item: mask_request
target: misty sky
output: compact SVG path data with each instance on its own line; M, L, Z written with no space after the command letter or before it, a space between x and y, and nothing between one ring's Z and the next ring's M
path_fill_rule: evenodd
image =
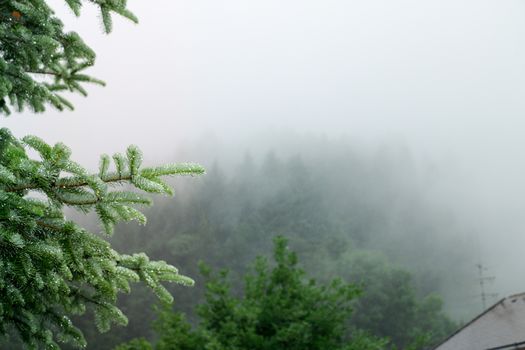
M485 259L498 279L494 288L503 295L525 290L525 145L525 2L506 0L441 0L437 1L379 0L271 0L257 1L235 0L130 0L130 8L141 18L139 26L115 19L114 32L109 36L103 35L99 18L94 8L86 7L80 20L74 19L61 0L52 0L58 13L67 15L68 27L81 33L98 54L98 60L92 74L108 82L107 88L91 87L89 98L73 97L75 112L14 115L1 121L18 135L35 134L51 141L64 141L85 164L96 164L99 153L120 151L132 142L156 158L173 155L174 144L204 139L202 135L212 135L226 144L234 144L243 150L250 148L256 134L262 130L266 136L282 130L337 138L343 135L370 146L392 143L404 144L419 159L436 162L442 180L440 200L447 203L480 234ZM257 141L272 147L272 137L257 137Z

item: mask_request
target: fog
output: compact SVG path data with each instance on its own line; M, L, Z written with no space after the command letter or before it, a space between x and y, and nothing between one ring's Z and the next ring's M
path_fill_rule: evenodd
M49 111L41 115L13 115L1 121L17 135L35 134L51 142L62 141L72 148L76 159L94 168L99 154L124 150L131 143L139 145L150 160L188 160L210 164L213 159L232 162L247 153L262 154L271 149L279 153L314 152L317 140L344 140L361 152L372 154L384 148L404 149L413 162L413 170L419 182L416 187L430 200L449 210L465 229L465 236L472 240L472 247L495 280L487 289L502 296L525 291L523 268L523 247L525 243L525 118L525 3L521 1L456 0L420 1L265 0L133 1L130 6L140 19L139 26L115 18L114 33L108 36L102 34L100 21L94 8L86 7L80 19L74 19L61 0L53 0L57 13L66 14L68 27L81 33L98 54L97 63L90 73L108 82L107 88L90 87L88 99L72 95L76 108L74 112ZM310 139L315 140L311 149L296 149ZM477 269L472 265L472 284L476 283ZM191 159L173 159L176 154L185 154Z

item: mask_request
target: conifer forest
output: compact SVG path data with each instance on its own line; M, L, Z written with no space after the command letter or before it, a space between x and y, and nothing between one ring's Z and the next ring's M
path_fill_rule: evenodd
M525 9L522 2L377 0L373 1L110 0L0 0L0 349L221 350L428 350L438 347L505 296L524 292L523 263L525 174L523 104Z

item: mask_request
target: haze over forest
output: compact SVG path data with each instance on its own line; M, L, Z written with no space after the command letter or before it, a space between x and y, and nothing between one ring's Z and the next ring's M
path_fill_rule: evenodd
M378 193L359 193L366 199L368 194L378 206L391 180L396 191L380 206L394 216L402 202L405 218L422 213L416 203L424 203L426 232L425 245L434 237L442 255L462 256L455 248L463 247L465 260L460 268L463 287L440 286L446 309L457 320L467 320L481 309L475 264L481 261L497 279L487 288L501 297L525 291L522 260L525 240L525 98L525 3L521 1L354 1L270 0L251 2L238 0L164 1L133 1L129 7L141 18L139 27L117 19L112 36L103 35L93 9L86 8L78 21L69 14L68 27L79 32L99 55L92 74L107 81L107 88L91 87L88 99L72 96L75 112L48 111L44 116L28 113L1 121L17 135L35 134L50 142L62 141L73 149L74 159L95 168L99 154L123 151L129 143L141 146L148 164L161 160L198 162L213 170L214 163L228 176L234 176L248 153L259 166L270 151L285 163L298 154L311 170L319 162L317 179L320 190L343 169L354 166L349 159L369 170L380 183L367 182L363 189L378 189ZM50 1L59 13L68 12L61 0ZM404 260L410 271L416 264L413 256ZM367 247L391 252L383 245L375 247L371 244ZM197 185L184 181L183 188ZM399 246L406 244L399 234Z

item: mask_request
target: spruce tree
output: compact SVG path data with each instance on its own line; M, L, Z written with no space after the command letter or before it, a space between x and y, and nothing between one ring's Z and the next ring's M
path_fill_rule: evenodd
M107 331L113 323L126 324L127 318L115 305L118 293L130 291L130 282L144 281L163 301L170 302L173 298L161 283L170 282L191 285L192 279L179 274L176 268L163 261L150 261L144 253L131 255L119 254L99 235L88 231L64 215L64 207L73 207L85 213L95 211L106 234L111 234L116 222L134 220L144 224L147 218L136 208L152 203L142 192L171 194L172 190L162 177L203 174L203 168L194 164L172 164L156 167L142 167L142 154L136 146L129 146L124 154L102 155L98 172L91 173L70 158L71 151L62 143L50 145L34 135L18 139L5 128L0 130L0 335L6 338L8 334L17 333L28 348L58 349L60 343L66 342L79 346L86 346L82 333L71 322L70 315L83 313L88 308L93 308L96 324L100 331ZM104 85L102 81L85 74L85 70L95 63L95 54L75 32L65 32L63 24L44 0L0 0L0 107L3 114L29 109L35 112L43 112L49 106L73 109L72 105L61 93L69 91L86 95L85 83ZM109 33L112 27L111 16L117 14L136 22L136 17L126 8L126 0L64 0L77 16L85 2L99 6L104 30ZM115 185L128 184L118 190Z
M182 313L175 313L167 307L159 310L159 317L154 323L154 328L158 336L154 346L144 339L136 339L118 346L114 350L198 350L203 349L220 350L380 350L389 348L387 339L381 339L367 334L360 330L348 332L348 322L352 312L352 305L361 292L356 285L346 283L338 278L323 284L309 277L305 271L299 268L297 255L289 250L286 238L279 236L274 239L273 263L262 257L258 257L249 272L245 274L243 291L235 291L228 276L228 269L215 273L207 265L201 264L201 271L206 279L205 301L196 308L201 322L193 328Z

